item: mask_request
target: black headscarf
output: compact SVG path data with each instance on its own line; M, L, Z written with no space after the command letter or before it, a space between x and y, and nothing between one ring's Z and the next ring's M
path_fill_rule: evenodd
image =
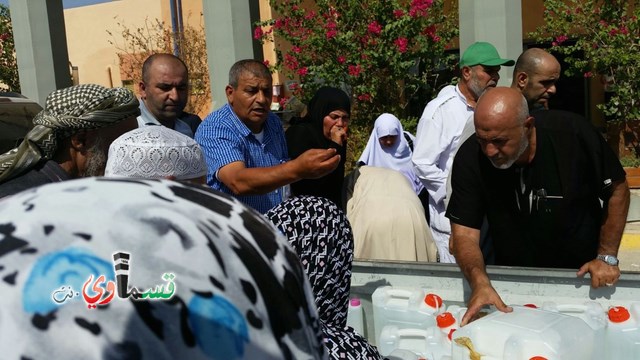
M337 88L325 86L320 88L311 99L308 106L306 118L322 135L323 131L323 119L334 110L342 110L346 112L350 115L351 109L350 100L347 94L343 91Z
M332 140L324 138L323 129L323 121L325 116L336 110L342 110L346 112L350 115L351 109L350 100L347 94L340 89L334 87L324 86L317 90L307 106L307 113L305 117L292 120L291 126L304 126L313 129L312 133L316 139L321 144Z
M292 120L291 125L285 134L290 158L293 159L309 149L322 149L335 148L341 157L340 163L337 169L322 178L309 180L302 180L292 184L291 188L293 195L314 195L328 198L340 206L342 205L341 193L346 157L346 142L340 145L325 137L323 131L323 119L334 110L342 110L350 114L351 109L349 96L343 91L337 88L325 86L320 88L309 102L307 109L307 114L304 118Z

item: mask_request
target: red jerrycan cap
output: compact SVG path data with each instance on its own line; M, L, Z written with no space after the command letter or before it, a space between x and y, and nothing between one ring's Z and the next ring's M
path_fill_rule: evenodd
M439 296L435 294L430 293L425 296L424 301L427 305L433 308L438 309L442 307L443 303L442 298Z
M450 326L454 324L455 323L455 319L451 313L449 312L445 312L441 314L439 314L436 318L437 326L440 328L445 328Z
M538 307L537 305L530 303L522 305L525 307L537 309ZM531 358L535 360L541 360L539 359ZM544 359L543 357L542 359Z
M616 306L618 307L612 307L608 312L608 316L610 321L616 323L624 322L630 318L630 314L629 312L625 307L621 306Z
M547 360L547 358L542 356L535 356L533 357L532 357L528 360Z

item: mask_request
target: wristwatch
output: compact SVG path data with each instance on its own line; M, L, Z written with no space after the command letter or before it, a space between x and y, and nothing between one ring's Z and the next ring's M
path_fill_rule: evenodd
M619 262L618 258L616 256L612 255L603 255L599 254L598 256L597 254L597 259L604 261L607 264L611 266L618 266Z

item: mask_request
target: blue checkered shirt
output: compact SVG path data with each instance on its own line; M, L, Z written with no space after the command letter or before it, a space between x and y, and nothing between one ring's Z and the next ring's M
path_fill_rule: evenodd
M283 163L288 160L288 152L283 128L277 115L270 113L263 127L264 134L263 143L259 142L244 123L237 116L233 111L230 105L226 104L206 117L196 132L195 139L202 149L208 166L207 183L212 188L232 195L244 203L262 213L266 213L270 209L283 201L284 192L282 188L263 195L233 195L232 191L223 183L216 176L218 170L224 166L233 162L242 161L247 168L268 167Z

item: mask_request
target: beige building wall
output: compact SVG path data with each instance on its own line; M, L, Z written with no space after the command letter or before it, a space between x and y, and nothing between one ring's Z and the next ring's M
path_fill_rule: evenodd
M94 83L106 86L122 86L122 82L120 77L119 64L116 47L109 43L109 39L121 45L123 41L121 34L122 30L117 24L119 22L130 28L134 29L143 25L146 19L153 20L162 16L161 11L160 0L121 0L116 1L68 9L64 10L65 22L69 59L72 65L78 67L79 83ZM112 32L113 37L106 32Z
M202 3L203 0L182 0L182 7L183 23L186 27L188 25L192 27L197 28L201 25L201 15L203 10ZM161 0L161 18L170 28L171 24L171 19L170 0Z

